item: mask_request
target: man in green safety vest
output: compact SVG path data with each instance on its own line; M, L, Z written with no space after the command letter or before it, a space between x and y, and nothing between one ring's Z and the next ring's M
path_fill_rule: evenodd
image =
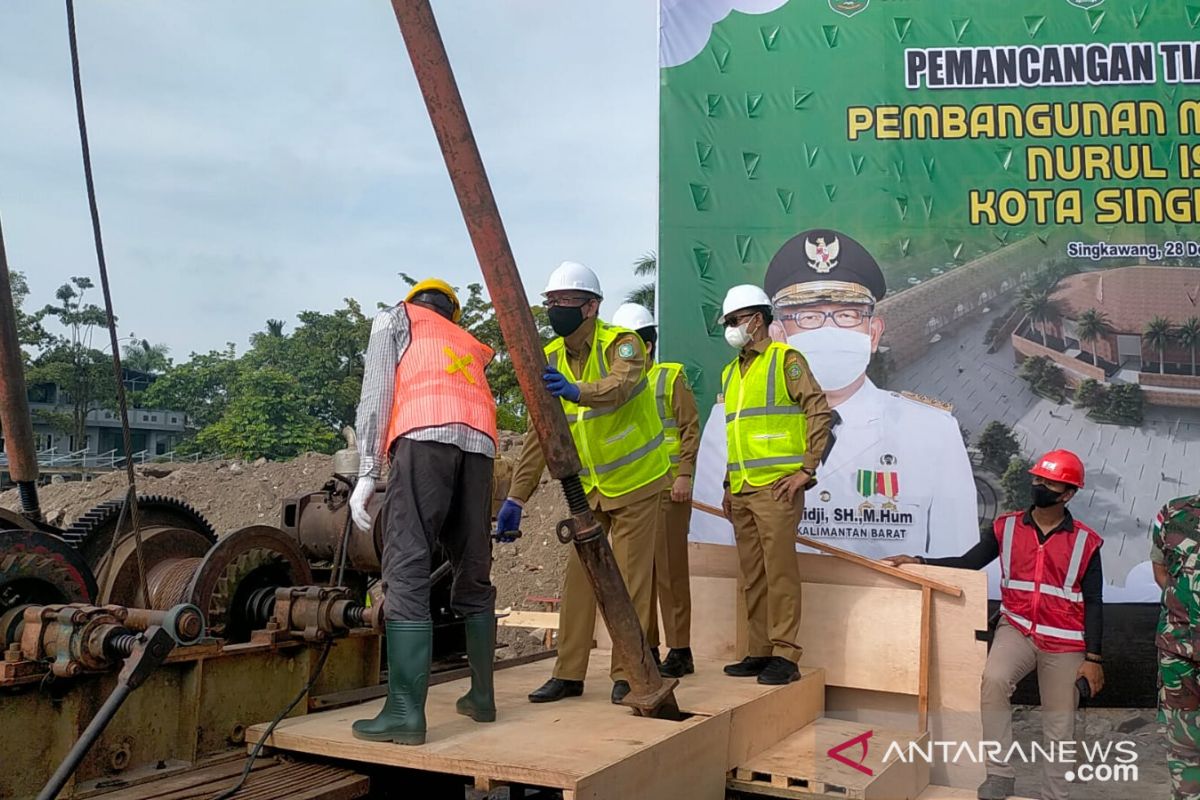
M591 508L611 538L613 552L645 634L649 632L653 616L652 597L655 541L662 494L668 485L669 459L652 389L647 379L645 350L641 339L632 331L608 325L597 317L603 295L597 276L583 264L564 262L552 273L543 294L550 324L558 336L545 349L548 365L544 374L545 389L561 400L582 465L581 478ZM550 702L581 695L595 626L596 599L573 547L569 556L560 611L558 655L552 678L528 697L533 703ZM538 487L546 463L537 434L530 430L513 477L510 492L497 517L497 537L519 529L523 505ZM614 663L612 701L618 704L631 690L623 671Z
M748 620L749 652L741 662L724 667L725 674L737 677L757 676L759 684L787 684L799 678L797 664L803 649L797 641L801 606L801 585L795 551L797 527L802 516L805 490L815 484L815 473L830 436L832 415L821 387L816 383L803 356L791 346L771 340L767 331L773 317L770 301L761 287L740 284L727 291L722 310L726 342L740 352L721 374L726 425L727 464L723 509L733 526L739 561L739 584L744 597Z
M655 396L657 412L663 423L666 447L671 463L672 483L669 491L664 493L654 557L655 587L664 635L669 651L659 670L664 677L679 678L694 672L694 661L690 647L691 602L688 561L688 535L691 516L692 487L700 438L700 422L694 394L679 363L656 361L658 334L657 325L650 311L641 305L626 303L619 307L613 318L613 325L636 331L645 344L651 367L647 375ZM648 642L655 653L659 644L658 627L651 624Z

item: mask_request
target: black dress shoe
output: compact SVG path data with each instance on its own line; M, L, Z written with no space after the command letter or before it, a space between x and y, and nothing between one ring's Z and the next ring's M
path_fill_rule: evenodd
M611 697L612 704L620 704L623 699L630 693L631 689L630 685L627 681L621 680L614 681Z
M657 647L650 648L650 649L654 663L661 666L662 662L661 656Z
M737 677L753 677L759 675L766 667L772 658L768 656L762 657L747 656L739 662L735 664L726 665L723 670L726 675Z
M531 703L545 703L557 701L569 697L576 697L583 694L583 681L569 680L550 678L546 683L527 696Z
M796 681L800 678L798 667L790 661L781 657L771 657L768 664L758 676L757 682L766 685L784 685Z
M693 657L690 648L672 648L668 653L667 657L660 667L659 672L662 677L679 678L689 674L693 674L695 670Z

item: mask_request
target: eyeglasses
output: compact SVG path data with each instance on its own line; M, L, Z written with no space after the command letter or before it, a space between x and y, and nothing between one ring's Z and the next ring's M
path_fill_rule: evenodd
M590 297L567 297L549 298L544 298L543 307L547 308L560 307L581 308L596 298Z
M794 322L799 328L807 330L817 329L823 327L827 319L832 319L836 326L842 328L851 328L859 325L873 317L873 312L855 308L849 308L830 311L808 310L781 314L780 319Z
M736 327L753 318L758 312L748 312L750 313L734 314L722 321L725 328Z

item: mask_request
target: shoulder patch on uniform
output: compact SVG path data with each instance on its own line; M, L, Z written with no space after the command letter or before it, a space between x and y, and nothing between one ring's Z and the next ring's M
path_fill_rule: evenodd
M797 380L802 376L803 372L801 364L797 361L793 360L785 366L785 373L787 377L793 380Z
M627 341L619 344L617 350L618 356L624 359L631 359L635 356L636 348L632 342Z
M898 395L912 401L936 408L949 413L953 413L954 407L952 403L940 400L924 395L908 391L900 391Z

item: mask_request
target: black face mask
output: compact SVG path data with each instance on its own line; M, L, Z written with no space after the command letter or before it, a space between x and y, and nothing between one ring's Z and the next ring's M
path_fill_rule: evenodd
M1060 502L1068 489L1061 492L1056 492L1046 486L1041 484L1037 484L1032 487L1032 495L1034 507L1045 508L1053 506Z
M560 336L568 336L580 327L583 323L584 319L582 307L553 306L547 310L548 320L554 332Z

